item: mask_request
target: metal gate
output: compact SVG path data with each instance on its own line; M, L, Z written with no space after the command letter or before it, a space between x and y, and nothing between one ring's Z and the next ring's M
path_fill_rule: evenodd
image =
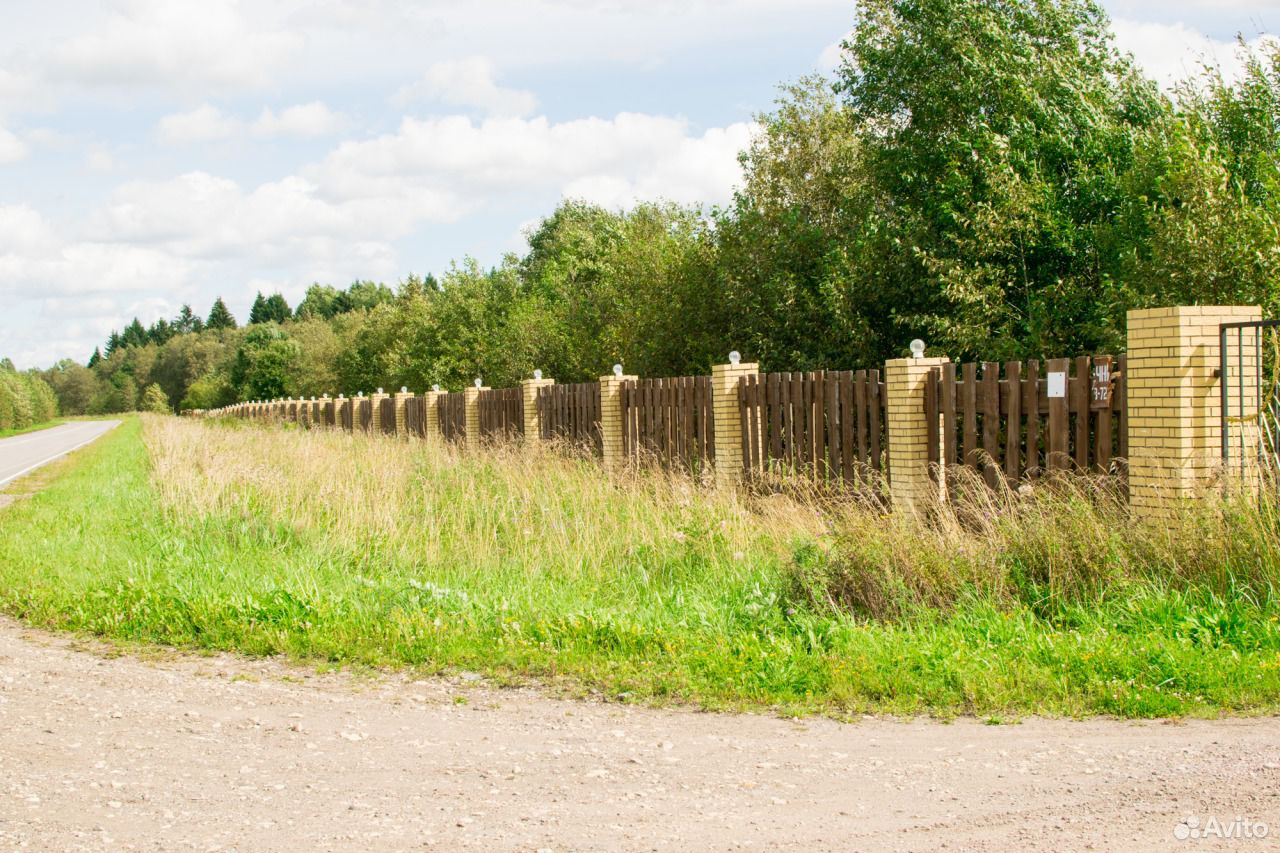
M1243 472L1254 461L1261 463L1262 468L1273 475L1280 474L1280 319L1220 324L1220 361L1218 373L1220 380L1221 450L1224 466Z

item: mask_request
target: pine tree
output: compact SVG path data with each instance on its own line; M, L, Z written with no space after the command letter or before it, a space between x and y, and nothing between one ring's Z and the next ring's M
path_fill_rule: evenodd
M265 322L269 319L267 301L262 293L258 292L251 308L248 322L250 325L259 324Z
M237 328L237 322L222 299L218 297L213 305L208 318L205 324L206 328L213 330L232 329Z
M89 360L87 365L89 368L93 368L103 359L99 348L95 346L95 349Z
M283 296L279 293L275 293L266 299L267 319L281 324L292 317L292 310Z
M164 318L160 318L148 329L147 334L149 340L156 345L163 345L173 337L177 333L175 328Z
M140 347L145 346L148 341L147 331L142 325L136 316L121 335L121 342L124 346L131 347Z
M122 343L119 333L113 330L110 334L106 343L106 356L109 357L121 347Z
M172 326L177 333L182 334L196 332L200 331L203 327L203 323L201 319L194 314L189 304L183 304L178 315L173 321Z

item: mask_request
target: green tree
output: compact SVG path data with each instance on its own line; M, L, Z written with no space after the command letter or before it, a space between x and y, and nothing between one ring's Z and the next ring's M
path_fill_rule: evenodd
M230 375L230 379L239 400L265 399L283 396L287 393L293 370L300 355L300 347L282 331L278 325L269 322L251 326L244 336L237 351Z
M304 297L297 307L295 317L300 320L317 318L326 320L330 319L337 313L336 304L338 296L338 292L334 287L315 283L308 288Z
M866 273L888 252L911 262L889 271L902 279L885 282L902 304L900 315L950 354L991 358L1076 352L1115 347L1118 259L1098 237L1123 200L1123 176L1131 166L1138 136L1164 119L1168 104L1113 46L1107 17L1093 0L866 0L849 42L839 81L879 199L866 217L857 266Z
M142 411L160 414L172 414L173 410L170 406L167 396L159 384L152 384L147 387L143 395L140 405Z
M221 297L217 297L213 305L208 318L205 323L206 328L216 330L236 329L237 325L235 318L228 309Z

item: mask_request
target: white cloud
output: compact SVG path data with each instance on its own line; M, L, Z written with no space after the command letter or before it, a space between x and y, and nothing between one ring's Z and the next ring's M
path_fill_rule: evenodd
M543 117L529 119L493 118L477 123L462 115L423 120L405 117L398 131L369 141L344 143L320 164L305 172L326 194L338 198L388 197L428 189L442 190L476 204L503 194L536 191L576 194L611 203L661 197L686 202L726 200L739 176L737 154L749 139L751 125L739 123L693 136L685 119L622 112L612 119L587 118L555 123Z
M250 129L254 134L262 136L285 136L316 137L333 135L342 131L349 125L349 120L344 116L329 109L323 102L315 101L309 103L292 106L278 114L266 107Z
M240 123L235 119L226 115L210 104L204 104L194 110L165 116L157 123L157 133L160 140L167 144L186 144L222 140L236 135L241 129Z
M537 97L530 91L501 87L495 82L493 64L485 57L473 57L462 60L438 62L430 67L420 80L399 90L393 97L393 103L403 107L418 101L433 101L454 106L476 108L489 116L526 116L537 108Z
M25 158L29 152L28 146L20 139L4 127L0 127L0 166L14 163Z
M115 4L117 8L96 28L65 40L51 51L47 70L50 77L90 88L151 86L184 89L231 89L269 84L274 71L291 59L304 44L300 35L268 26L264 20L249 20L236 0L204 0L184 4L167 0L129 0Z
M1120 18L1113 22L1117 45L1120 49L1131 53L1143 70L1163 88L1169 89L1187 78L1198 76L1206 65L1220 68L1224 77L1229 80L1238 79L1243 70L1239 45L1233 40L1214 39L1182 23L1161 23ZM1247 44L1256 51L1264 41L1276 42L1274 36L1260 36Z

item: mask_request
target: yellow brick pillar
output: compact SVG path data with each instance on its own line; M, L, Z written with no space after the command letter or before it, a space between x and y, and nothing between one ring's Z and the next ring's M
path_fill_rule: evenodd
M371 396L371 432L378 434L382 433L384 429L382 422L382 402L390 396L384 392L383 388L379 387Z
M351 398L352 420L352 433L366 431L361 422L361 410L364 403L367 399L361 390L355 398Z
M944 357L896 358L885 363L886 424L888 439L888 471L891 498L894 508L910 512L922 511L939 498L939 489L931 476L928 460L928 430L924 407L927 377L931 369L949 363L949 359Z
M407 402L415 396L403 385L399 392L394 395L394 405L395 433L397 437L403 437L407 436L406 415Z
M622 427L621 389L624 382L637 380L638 376L624 374L621 364L615 364L612 375L600 377L600 422L603 464L608 468L618 466L625 462Z
M481 380L477 378L474 384L464 389L465 429L465 442L468 447L474 448L480 445L480 429L479 398L482 391L491 390L486 386L482 385Z
M759 363L742 363L734 351L730 356L730 364L713 365L711 378L715 444L715 473L717 482L724 484L736 483L741 479L744 467L742 444L741 413L739 403L739 383L741 378L759 373Z
M427 441L440 441L441 436L438 405L440 396L444 393L440 389L439 385L433 385L431 390L424 393L424 411L425 437Z
M1172 515L1181 501L1200 496L1222 471L1221 380L1214 374L1220 365L1219 324L1261 319L1261 309L1255 306L1187 306L1128 311L1128 328L1126 385L1128 404L1130 503L1135 517L1157 518ZM1242 401L1247 415L1257 412L1257 362L1253 355L1256 338L1246 331L1243 366L1232 358L1230 383L1232 413ZM1229 347L1237 340L1232 332ZM1245 389L1243 402L1239 392Z
M525 442L541 442L541 430L540 415L538 407L538 394L540 388L556 384L554 379L544 379L540 370L536 370L532 379L521 381L524 431L523 436Z

